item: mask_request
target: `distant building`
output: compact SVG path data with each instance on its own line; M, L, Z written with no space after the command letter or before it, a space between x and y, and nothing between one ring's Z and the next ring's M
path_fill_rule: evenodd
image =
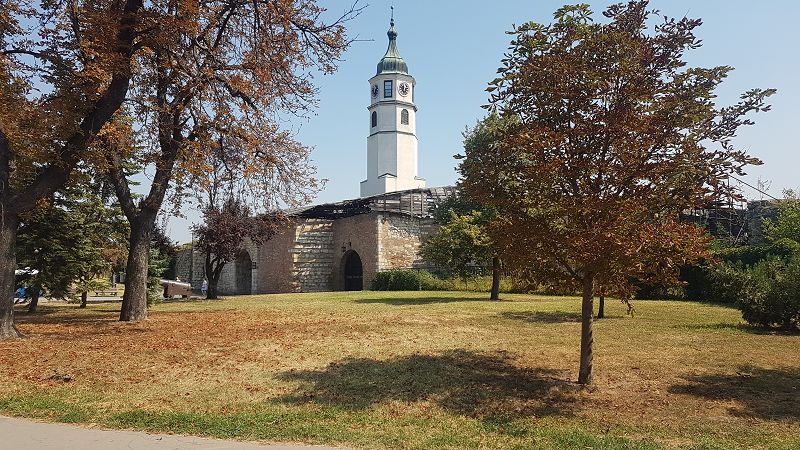
M376 75L370 78L369 133L367 141L367 177L360 185L361 198L286 211L293 223L261 246L251 245L224 268L218 289L221 294L240 294L358 290L368 288L376 273L390 269L426 267L418 255L419 246L435 229L431 212L434 205L456 191L454 187L426 188L425 180L418 176L418 144L416 133L415 79L408 73L408 66L397 50L397 33L392 19L388 33L389 43L386 53L378 64ZM176 269L179 278L190 281L195 288L200 288L204 275L204 255L187 248L179 254Z
M681 220L694 223L706 228L712 236L718 239L726 240L735 245L760 244L764 242L763 228L762 223L764 219L776 219L778 215L777 200L755 200L739 205L728 205L714 206L701 209L686 210L681 215Z

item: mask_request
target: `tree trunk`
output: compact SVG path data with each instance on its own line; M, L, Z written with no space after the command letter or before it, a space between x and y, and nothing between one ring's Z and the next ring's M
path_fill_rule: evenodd
M580 366L578 382L581 384L591 384L593 375L592 373L593 353L593 332L592 328L593 322L593 302L594 286L592 274L585 274L583 280L582 316L581 325L581 347Z
M80 308L86 308L87 306L88 296L88 292L83 292L82 291L81 296Z
M490 300L499 300L499 296L501 273L501 264L499 256L493 256L492 261L492 283L490 296Z
M36 312L38 307L38 303L41 292L41 288L35 285L31 290L31 299L28 308L28 313L31 314Z
M131 221L130 247L126 266L125 287L120 317L120 321L141 321L147 319L147 287L149 263L149 254L153 221Z
M218 299L218 295L217 284L216 282L212 282L210 278L208 286L206 299Z
M10 214L0 215L0 340L16 338L21 336L14 324L14 319L13 300L15 289L15 278L16 262L15 247L18 222L18 216Z
M215 266L210 254L207 254L205 266L208 283L208 286L206 299L218 299L218 284L221 277L222 270L225 263L217 261Z
M601 319L604 318L604 303L605 299L604 290L603 288L600 289L599 298L599 305L598 310L597 319Z

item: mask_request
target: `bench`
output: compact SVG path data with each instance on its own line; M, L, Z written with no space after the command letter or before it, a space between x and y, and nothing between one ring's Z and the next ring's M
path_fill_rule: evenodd
M116 289L111 289L107 290L94 290L96 296L115 296L115 298L118 294L118 290Z

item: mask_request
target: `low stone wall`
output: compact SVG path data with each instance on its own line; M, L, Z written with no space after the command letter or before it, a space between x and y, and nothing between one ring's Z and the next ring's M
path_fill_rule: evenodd
M186 249L178 252L176 256L176 277L183 281L188 282L192 285L193 290L198 291L201 289L204 273L204 255L196 250ZM190 265L192 254L194 258L193 266L190 270Z
M378 253L379 257L378 264L379 271L406 268L427 268L426 264L419 255L419 249L422 243L437 229L433 219L416 217L402 214L388 213L382 213L378 225Z
M290 273L294 292L317 292L333 290L332 278L333 252L333 220L307 219L297 225L295 229L295 237L289 252L292 256L293 265Z
M249 243L245 247L244 257L241 262L236 260L226 263L222 271L218 285L218 292L222 295L231 295L253 293L258 292L258 282L257 271L252 268L252 261L257 260L252 256L257 254L257 247ZM205 254L197 250L186 249L179 252L176 256L176 275L180 280L190 282L194 291L200 292L205 276ZM250 286L245 286L240 282L248 278L244 271L250 272ZM194 262L193 266L190 271L190 260L193 255Z

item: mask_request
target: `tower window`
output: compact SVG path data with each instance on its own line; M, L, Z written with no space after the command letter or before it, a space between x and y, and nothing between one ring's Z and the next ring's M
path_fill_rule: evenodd
M384 83L384 98L390 98L392 97L393 89L393 84L392 80L385 80Z
M407 109L403 109L401 112L401 124L404 125L409 125L409 113Z
M377 112L373 111L371 114L371 127L376 127L377 125Z

